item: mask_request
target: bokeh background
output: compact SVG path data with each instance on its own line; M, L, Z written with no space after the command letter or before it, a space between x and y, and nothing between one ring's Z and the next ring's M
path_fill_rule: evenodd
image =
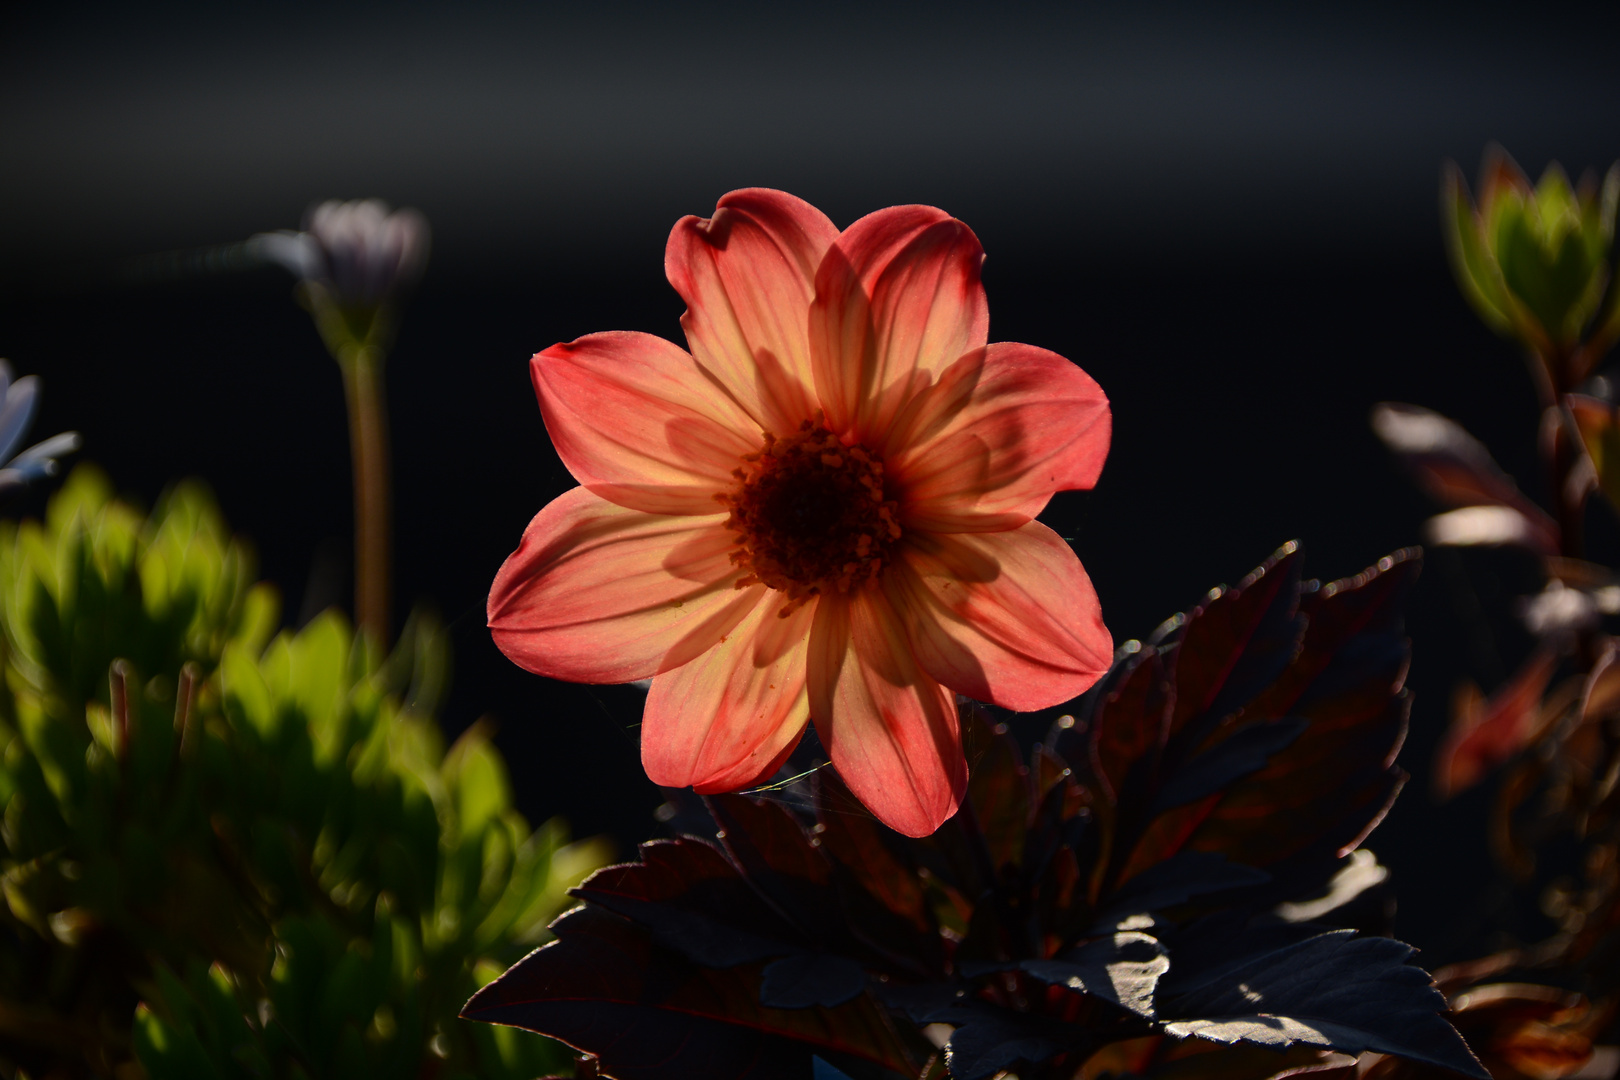
M639 691L562 685L523 674L494 651L482 621L487 584L532 514L572 483L545 438L525 366L532 352L594 330L639 329L679 338L680 301L662 280L662 246L672 223L741 185L781 186L845 223L894 202L935 203L974 226L986 248L993 337L1051 347L1083 365L1111 395L1116 431L1110 464L1095 492L1060 496L1046 515L1089 567L1117 640L1143 635L1216 583L1236 581L1286 539L1303 540L1313 574L1343 577L1418 539L1427 507L1368 433L1367 410L1380 399L1419 402L1463 421L1534 492L1535 401L1518 355L1478 324L1450 282L1435 207L1440 165L1451 157L1472 174L1488 141L1502 141L1533 174L1556 157L1576 172L1620 159L1620 11L1497 5L1002 5L920 4L13 5L0 14L0 354L47 383L40 435L75 427L120 488L148 505L174 477L205 477L282 592L289 626L346 597L352 509L340 379L281 270L228 267L208 250L298 222L316 200L376 196L424 210L434 229L433 256L387 373L395 451L397 603L430 602L452 626L458 667L447 728L494 716L523 809L534 821L562 811L580 834L611 832L625 848L659 831L635 747ZM1400 930L1434 964L1477 952L1505 930L1536 934L1535 901L1494 883L1481 826L1488 790L1439 806L1428 793L1429 758L1459 678L1495 687L1528 645L1505 611L1535 574L1509 554L1433 552L1410 614L1417 702L1403 760L1415 780L1370 845L1395 869ZM1603 516L1597 555L1613 557L1620 529Z

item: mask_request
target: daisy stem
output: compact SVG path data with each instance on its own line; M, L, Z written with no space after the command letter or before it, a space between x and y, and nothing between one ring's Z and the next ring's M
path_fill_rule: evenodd
M387 649L390 623L390 484L388 431L383 386L383 353L373 345L361 344L342 349L338 357L347 400L354 481L355 519L355 617L359 628L368 634L379 648Z

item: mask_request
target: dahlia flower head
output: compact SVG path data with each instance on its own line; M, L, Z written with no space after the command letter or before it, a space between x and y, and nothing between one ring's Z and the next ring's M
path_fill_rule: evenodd
M1069 544L1035 518L1055 491L1093 487L1107 454L1112 420L1105 394L1080 368L1057 354L1025 344L989 343L980 242L968 227L932 206L898 206L871 213L842 232L810 204L778 190L746 189L723 196L713 217L680 219L667 242L666 276L688 306L682 320L690 352L650 333L603 332L551 347L532 358L531 373L545 425L561 459L580 484L541 509L496 577L488 602L489 625L501 651L532 673L594 684L651 679L641 730L642 763L654 783L712 793L760 785L779 771L811 722L846 784L881 821L910 836L928 835L955 812L968 784L956 695L1023 711L1057 705L1088 689L1108 668L1114 649L1092 584Z

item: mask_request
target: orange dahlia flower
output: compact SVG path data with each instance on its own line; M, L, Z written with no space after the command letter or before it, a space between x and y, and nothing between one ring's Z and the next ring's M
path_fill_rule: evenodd
M1091 488L1106 457L1112 423L1106 398L1094 381L1064 357L1025 344L988 344L981 244L964 224L929 206L889 207L839 232L820 211L784 192L750 188L722 197L713 218L679 220L666 247L666 275L689 307L681 320L691 352L650 334L609 331L551 347L532 358L531 372L546 428L578 486L541 509L496 577L488 603L489 624L500 649L530 672L593 684L652 679L642 725L642 762L654 783L714 793L758 784L778 771L811 720L846 784L884 822L909 836L927 835L956 810L967 783L955 693L1022 711L1059 704L1088 688L1109 667L1113 645L1090 580L1065 541L1034 519L1056 490Z

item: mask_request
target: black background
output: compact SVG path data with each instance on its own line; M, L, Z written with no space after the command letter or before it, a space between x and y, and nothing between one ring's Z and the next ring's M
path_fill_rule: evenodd
M0 354L47 383L39 436L74 427L120 488L146 505L176 476L205 477L280 589L290 626L343 591L351 523L347 438L339 378L280 270L162 273L140 256L228 243L296 224L313 201L376 195L424 210L435 228L433 262L407 313L388 375L395 454L398 607L429 601L453 627L457 669L446 729L492 714L526 815L566 814L578 834L610 831L624 848L657 832L636 746L639 691L554 683L521 673L494 651L482 622L487 584L535 511L573 483L549 446L528 383L526 359L540 348L599 329L640 329L679 339L680 301L662 279L663 242L672 223L738 186L782 186L822 207L840 224L894 202L932 202L972 225L985 245L993 340L1027 341L1068 355L1101 382L1115 408L1114 449L1095 492L1059 495L1045 516L1081 553L1117 641L1144 634L1218 582L1234 582L1288 538L1305 542L1311 574L1342 577L1417 539L1429 511L1367 431L1367 410L1380 399L1419 402L1461 420L1535 493L1535 400L1516 351L1479 326L1449 279L1435 209L1440 164L1454 157L1471 175L1488 140L1501 140L1535 174L1554 156L1576 171L1620 158L1620 18L1544 7L1266 6L909 6L492 5L342 7L295 5L236 8L11 7L0 26ZM1502 928L1534 933L1534 896L1504 898L1484 854L1485 790L1437 807L1428 792L1429 758L1457 680L1500 683L1528 645L1504 613L1535 574L1515 556L1433 551L1410 616L1417 702L1403 762L1416 778L1371 845L1398 875L1401 932L1434 964L1485 948Z

